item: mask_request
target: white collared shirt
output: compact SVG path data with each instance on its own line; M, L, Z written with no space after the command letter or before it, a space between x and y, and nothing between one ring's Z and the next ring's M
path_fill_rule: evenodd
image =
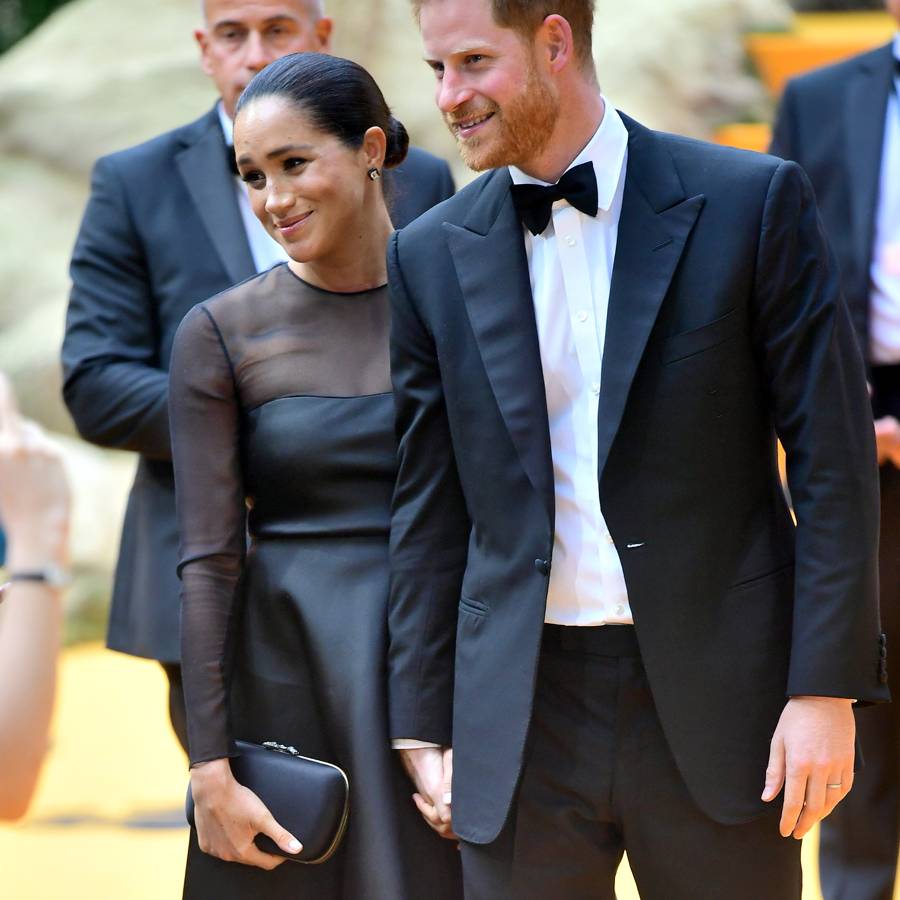
M620 116L604 97L605 113L596 133L568 168L592 161L598 184L598 217L582 215L565 201L554 202L550 225L537 237L523 227L547 403L555 492L555 536L545 616L547 623L577 626L633 623L621 563L601 511L599 499L599 398L608 304L624 190L628 135ZM393 749L414 749L438 745L411 739L393 739ZM508 167L514 183L546 184L513 167Z
M252 210L248 195L249 187L236 175L234 179L237 200L245 233L247 237L256 271L261 272L289 259L288 255L281 245L267 233L264 227ZM220 101L217 107L219 118L226 142L230 149L233 144L233 121L228 115Z
M890 92L887 104L875 226L873 253L869 268L870 280L869 315L870 347L871 361L876 364L900 364L900 98L900 77L894 76L894 89ZM900 60L900 33L894 39L894 57Z
M598 185L599 212L596 218L585 215L562 200L553 204L551 223L538 237L523 229L530 276L548 412L555 492L555 536L545 617L547 623L576 626L592 626L611 623L633 623L622 566L600 506L598 474L599 397L602 390L601 374L611 280L624 190L628 133L618 113L604 96L605 112L599 128L569 168L592 161ZM546 184L511 166L510 173L514 183Z

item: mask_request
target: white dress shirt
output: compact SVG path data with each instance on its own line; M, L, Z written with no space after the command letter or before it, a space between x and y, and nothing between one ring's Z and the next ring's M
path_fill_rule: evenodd
M547 623L577 626L633 623L621 562L600 509L598 474L598 427L602 361L611 281L624 190L628 135L620 116L604 97L605 114L597 131L569 168L592 161L598 185L599 210L596 219L579 212L563 200L554 203L550 225L537 237L523 227L540 350L548 414L555 490L555 538L545 617ZM392 740L394 750L437 746L411 739ZM511 166L509 170L514 183L546 184Z
M887 106L875 225L874 246L870 269L869 327L871 360L876 364L900 364L900 98L900 77L894 76L894 90L890 93ZM900 59L900 33L894 38L894 57Z
M249 244L252 258L257 272L261 272L289 259L287 253L277 241L270 236L252 210L248 194L249 187L236 175L234 181L237 200L244 228ZM233 144L233 121L225 111L221 101L217 108L219 118L226 142L230 148Z
M583 214L563 200L554 203L550 225L537 237L523 228L530 275L548 413L555 493L555 536L545 618L545 622L573 626L633 623L621 562L601 510L598 479L598 429L602 363L610 289L624 189L628 135L620 116L604 97L605 111L600 127L569 168L592 161L598 186L599 211L596 218ZM509 168L514 183L544 184L514 167Z

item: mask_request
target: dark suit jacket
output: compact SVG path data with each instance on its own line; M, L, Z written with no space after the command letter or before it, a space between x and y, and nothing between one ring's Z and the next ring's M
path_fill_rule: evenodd
M663 728L682 776L698 805L720 823L737 823L758 815L771 734L789 694L885 699L876 595L877 473L863 367L807 180L796 164L653 132L628 119L629 157L607 323L600 408L598 481L604 516L622 561L642 656ZM554 491L546 405L522 228L510 199L508 172L489 173L391 238L388 273L393 297L392 363L401 454L392 529L389 684L392 735L454 745L454 830L469 842L490 843L501 829L514 795L530 719L553 547ZM799 522L796 531L778 481L776 433L788 452L790 485Z
M886 107L895 69L892 44L791 80L786 87L775 124L770 153L797 162L807 171L814 188L823 221L839 262L843 288L863 352L868 355L869 266L872 259L878 187L883 146Z
M180 587L176 577L177 539L167 405L167 374L173 336L185 313L196 303L255 273L236 198L219 120L215 108L196 121L136 147L99 159L93 172L91 192L71 262L72 286L63 348L64 398L82 437L96 444L138 452L138 473L129 499L114 585L108 644L113 649L170 662L179 660ZM416 148L405 162L386 179L393 196L394 224L402 225L454 192L448 164Z

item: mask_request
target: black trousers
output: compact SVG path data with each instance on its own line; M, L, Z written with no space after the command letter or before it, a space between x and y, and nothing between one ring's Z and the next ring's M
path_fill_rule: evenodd
M900 700L896 693L900 688L900 471L890 463L881 467L881 541L879 555L880 596L882 627L887 636L889 681L894 691L894 702L856 710L857 732L864 765L856 774L851 792L822 824L819 863L824 900L891 900L894 896L900 845Z
M461 844L466 900L614 900L615 873L626 850L642 900L798 900L801 895L800 841L779 836L780 800L767 815L747 824L723 827L697 809L675 767L652 700L632 627L572 628L545 626L533 718L522 778L509 820L497 840L489 845ZM760 793L765 773L760 772Z
M188 751L188 744L185 700L184 696L181 665L177 663L160 663L168 679L169 687L168 705L171 725L180 744L186 754Z

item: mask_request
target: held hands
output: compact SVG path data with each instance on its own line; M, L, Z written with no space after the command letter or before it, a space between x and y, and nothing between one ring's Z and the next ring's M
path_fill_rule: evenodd
M414 802L422 815L431 828L444 838L456 840L451 821L452 748L425 747L421 748L399 750L403 765L418 791L413 796Z
M803 838L816 822L826 817L850 791L853 781L855 723L851 700L823 697L803 697L797 696L787 702L773 736L762 800L772 802L784 785L784 801L780 827L781 836Z
M277 868L286 859L259 850L253 840L260 832L271 838L283 851L296 854L303 850L300 842L279 825L257 795L234 780L228 759L218 759L197 765L191 769L191 786L195 807L195 821L200 849L204 852L228 862L236 862L269 870Z

